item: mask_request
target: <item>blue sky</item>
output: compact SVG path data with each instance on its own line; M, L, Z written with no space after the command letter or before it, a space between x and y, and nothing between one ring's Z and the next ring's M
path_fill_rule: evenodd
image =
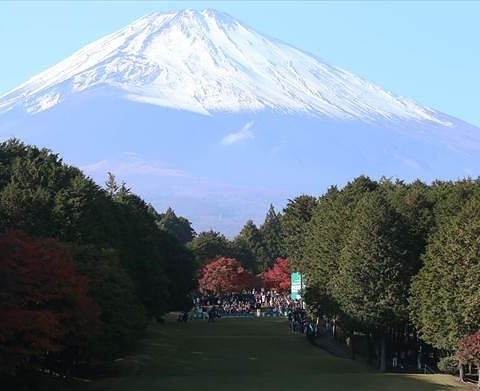
M0 73L0 95L71 54L90 42L122 27L147 13L187 8L203 9L212 8L226 12L258 31L281 40L376 83L396 94L408 97L428 106L480 126L479 94L480 88L480 2L466 1L343 2L231 1L203 1L177 2L167 1L131 2L127 1L17 2L1 1L0 6L0 46L1 50Z

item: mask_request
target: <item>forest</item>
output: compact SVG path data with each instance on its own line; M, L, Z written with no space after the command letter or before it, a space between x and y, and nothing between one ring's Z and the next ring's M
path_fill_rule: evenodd
M278 257L288 259L289 270L302 272L306 280L305 300L311 314L321 319L330 319L342 334L343 339L351 343L356 335L366 336L371 354L376 356L376 366L383 371L387 368L387 352L391 356L396 345L406 345L405 339L413 340L416 348L423 347L436 352L432 364L447 372L462 371L464 364L474 364L478 369L480 362L480 286L478 279L480 268L480 180L470 178L454 181L435 181L428 185L418 180L411 183L383 178L377 181L361 175L341 188L332 185L322 196L301 195L289 201L281 213L276 213L271 205L264 222L259 228L251 221L247 222L237 237L230 241L215 232L201 233L190 242L200 264L211 258L216 253L238 258L252 274L272 271L273 260Z
M104 188L98 185L76 168L66 164L54 153L13 139L0 145L0 371L10 375L35 370L67 375L80 366L114 358L131 349L150 323L161 322L166 312L191 309L192 295L197 289L230 291L251 288L260 278L267 288L286 288L289 270L301 272L306 280L305 302L314 317L332 319L346 337L361 333L379 346L379 368L385 370L386 350L395 340L411 333L447 358L456 352L455 362L477 364L480 357L477 340L480 320L480 286L478 279L480 264L480 181L476 179L424 183L418 180L411 183L383 178L377 181L361 175L341 188L332 185L322 196L301 195L289 201L280 213L270 206L263 223L258 226L250 219L236 237L230 240L220 233L212 231L196 233L188 219L176 216L171 207L161 214L108 172ZM240 278L219 277L215 267L222 262L234 268Z
M103 189L76 168L65 164L57 155L45 149L25 145L16 139L0 144L0 368L2 373L17 374L27 370L46 370L64 375L80 365L116 357L131 348L150 322L161 321L163 314L171 310L189 308L189 296L196 286L195 256L181 241L160 227L161 215L123 184L117 184L114 175L110 173Z

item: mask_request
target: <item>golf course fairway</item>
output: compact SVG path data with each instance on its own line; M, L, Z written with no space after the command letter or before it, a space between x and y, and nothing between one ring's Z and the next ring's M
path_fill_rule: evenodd
M368 369L363 365L355 361L338 358L309 343L303 335L291 334L286 320L282 318L269 318L249 319L220 319L212 323L204 321L193 321L186 323L178 323L172 320L152 327L136 353L118 360L119 375L78 386L79 390L98 391L151 391L156 390L189 391L202 390L245 391L324 391L344 390L367 391L402 391L465 390L470 388L456 382L455 378L447 375L419 375L380 373Z

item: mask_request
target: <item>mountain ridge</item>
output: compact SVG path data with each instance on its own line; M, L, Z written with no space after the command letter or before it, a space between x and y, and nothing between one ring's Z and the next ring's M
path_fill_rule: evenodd
M452 125L440 119L437 112L391 93L346 71L323 62L319 59L278 40L270 40L254 30L246 27L229 15L208 9L203 11L186 10L175 13L153 13L138 19L122 29L97 40L74 53L66 59L27 81L17 88L0 97L0 111L22 106L32 114L48 109L64 100L65 96L103 84L109 88L121 90L123 98L173 108L199 112L208 115L215 111L256 111L266 109L274 109L285 112L300 112L332 118L374 120L381 118L401 118L437 122L447 126Z

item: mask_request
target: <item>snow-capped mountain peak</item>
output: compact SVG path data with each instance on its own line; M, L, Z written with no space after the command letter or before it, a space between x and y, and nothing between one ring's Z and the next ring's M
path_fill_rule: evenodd
M172 108L208 114L220 111L259 111L268 109L286 112L298 112L342 120L359 119L369 121L380 119L400 119L435 122L444 125L450 125L442 116L409 100L398 97L346 71L329 65L289 45L270 39L243 25L229 15L212 10L185 10L177 12L148 14L117 32L108 35L84 47L63 61L41 73L0 98L0 113L17 107L32 114L46 110L82 91L97 91L118 95L126 99Z

